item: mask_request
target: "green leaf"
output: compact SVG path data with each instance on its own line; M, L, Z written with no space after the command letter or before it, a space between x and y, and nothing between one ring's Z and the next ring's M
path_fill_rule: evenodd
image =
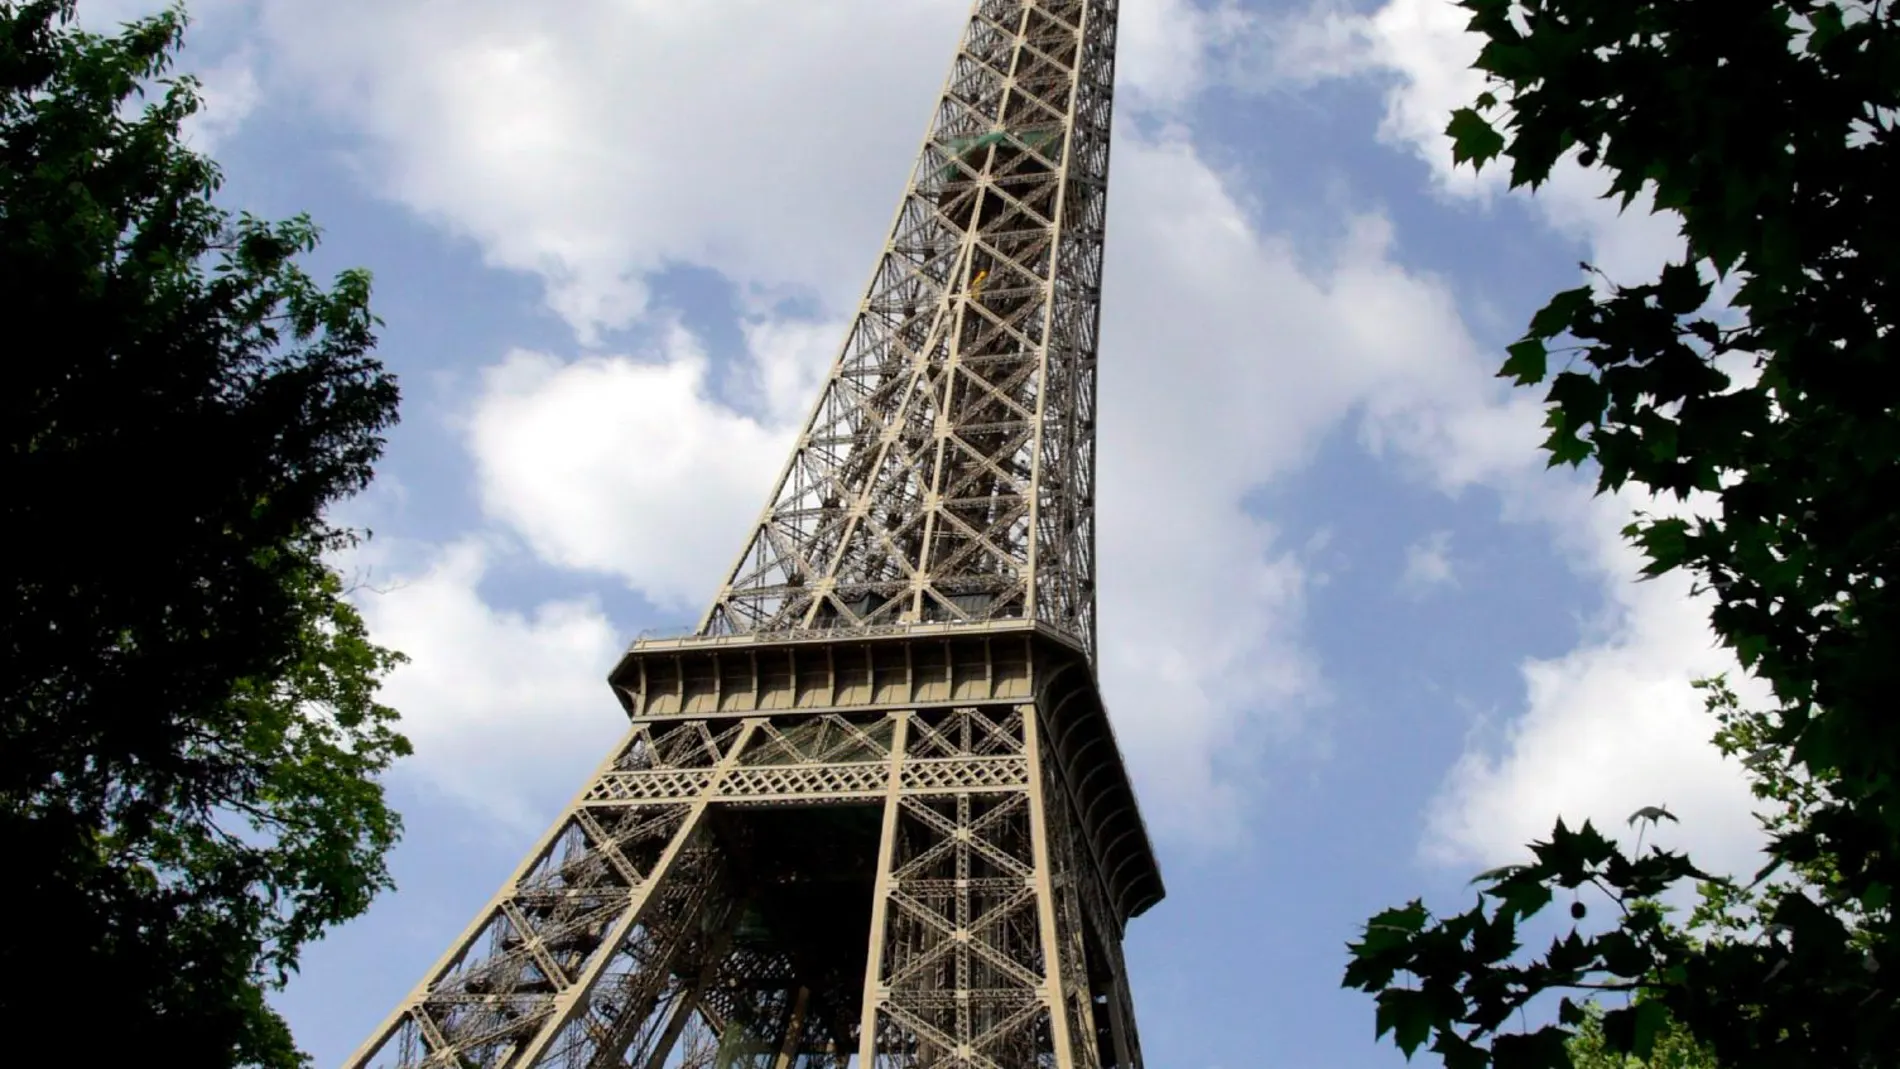
M1455 164L1471 163L1479 167L1500 154L1505 144L1503 136L1473 108L1465 107L1454 111L1444 131L1453 141L1453 158Z
M1507 347L1508 358L1499 373L1499 377L1513 378L1515 386L1531 385L1543 380L1547 369L1547 355L1544 342L1538 337L1527 337Z
M1520 918L1528 917L1537 913L1553 899L1551 889L1539 878L1532 878L1528 872L1524 875L1501 884L1490 892L1499 898L1504 910Z
M1405 906L1389 908L1376 915L1367 922L1365 933L1365 945L1368 951L1375 953L1403 944L1422 929L1429 918L1429 914L1421 900L1415 900Z
M1553 467L1563 464L1579 466L1592 455L1592 446L1568 427L1560 410L1553 410L1547 423L1552 426L1552 432L1542 444L1549 456L1549 465Z
M1685 263L1672 263L1663 268L1656 288L1660 306L1672 315L1683 316L1692 313L1706 302L1711 292L1711 286L1703 281L1694 265Z
M1586 309L1593 308L1595 303L1593 292L1590 287L1584 286L1560 292L1552 297L1533 317L1527 337L1545 339L1551 338L1573 328L1577 319Z
M1673 517L1642 524L1637 530L1636 539L1649 561L1641 571L1645 576L1656 577L1680 567L1688 558L1690 530L1687 520Z
M1548 1025L1528 1034L1503 1034L1496 1037L1492 1047L1493 1065L1498 1069L1569 1069L1569 1060L1565 1045L1569 1033L1556 1025Z
M1441 1056L1445 1069L1488 1069L1491 1063L1490 1052L1460 1036L1452 1028L1439 1031L1431 1049Z
M1520 82L1535 77L1539 59L1533 49L1508 38L1495 38L1484 46L1473 66L1507 82Z
M1468 881L1468 885L1474 885L1481 882L1490 883L1496 883L1509 878L1525 871L1526 866L1519 864L1507 864L1480 873Z
M1596 948L1605 969L1616 976L1631 978L1643 976L1655 968L1656 962L1655 958L1636 937L1626 930L1617 929L1605 933L1596 938Z
M1342 986L1368 991L1376 991L1386 986L1397 971L1409 967L1410 948L1430 916L1421 902L1416 900L1406 906L1385 910L1368 921L1361 941L1348 945L1352 956L1342 980Z
M1643 999L1627 1007L1606 1012L1603 1022L1604 1035L1610 1050L1642 1060L1648 1059L1654 1049L1657 1036L1669 1023L1668 1010L1660 1003Z
M1828 44L1842 33L1845 28L1842 11L1832 3L1822 3L1809 10L1807 14L1813 28L1807 44L1807 50L1811 52L1819 52L1826 48Z
M1376 1037L1382 1037L1389 1031L1393 1033L1395 1042L1408 1059L1430 1036L1435 1026L1442 1022L1430 997L1424 992L1399 988L1389 988L1377 996L1376 1025Z

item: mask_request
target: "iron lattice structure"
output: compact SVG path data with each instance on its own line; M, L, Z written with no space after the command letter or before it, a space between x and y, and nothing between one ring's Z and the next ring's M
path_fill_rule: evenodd
M1161 899L1164 890L1095 681L1093 468L1096 355L1117 0L977 0L884 254L811 419L738 561L693 636L637 641L609 676L632 728L484 911L348 1064L354 1069L477 1067L1128 1069L1142 1065L1120 945L1127 921Z

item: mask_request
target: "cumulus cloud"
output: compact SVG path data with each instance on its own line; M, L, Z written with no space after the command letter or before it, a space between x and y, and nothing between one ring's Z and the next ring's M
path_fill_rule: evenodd
M729 562L811 400L890 215L964 0L841 0L827 5L730 0L666 6L578 0L552 21L505 3L262 0L271 85L291 88L360 135L366 171L390 197L477 243L490 264L535 273L584 340L645 313L645 276L672 262L720 271L744 297L746 352L721 367L677 327L646 352L619 356L513 353L488 371L465 426L485 514L551 564L612 574L671 611L699 609ZM1536 401L1502 394L1440 280L1395 265L1389 228L1376 213L1351 220L1348 239L1315 262L1257 226L1181 129L1145 132L1126 122L1118 135L1101 389L1103 679L1154 825L1167 837L1230 832L1252 775L1246 755L1325 694L1319 663L1301 641L1307 565L1246 503L1250 491L1305 464L1326 434L1358 412L1365 444L1451 489L1484 482L1587 560L1618 545L1613 528L1573 530L1549 501L1588 497L1533 481ZM1525 836L1492 816L1609 803L1587 792L1535 793L1556 782L1597 784L1628 763L1635 734L1602 710L1662 707L1656 687L1685 695L1696 658L1650 641L1683 611L1659 583L1617 610L1573 656L1527 670L1529 713L1491 749L1474 750L1451 776L1432 827L1440 856L1478 855ZM1371 18L1320 25L1306 36L1314 71L1395 73L1384 136L1433 160L1469 44L1431 3L1394 0ZM1234 7L1131 0L1124 5L1124 101L1164 118L1206 84L1208 57L1249 29ZM605 664L582 671L583 650L612 648L598 614L506 616L479 599L480 554L420 571L441 612L547 661L523 678L563 677L591 693ZM1628 224L1579 192L1544 210L1552 225L1610 251ZM1656 729L1648 770L1701 759L1686 731ZM788 291L810 295L824 322L786 318L771 311ZM1566 749L1593 756L1563 782L1537 763ZM1485 188L1433 163L1435 179L1453 197L1482 197ZM1658 256L1653 233L1636 227L1623 257ZM1578 748L1564 732L1577 724L1616 745ZM1631 778L1629 808L1659 800ZM378 625L422 629L422 610ZM407 685L461 678L446 666Z
M1722 757L1710 741L1716 726L1692 681L1725 673L1746 704L1766 701L1765 687L1746 677L1708 628L1708 599L1691 595L1687 576L1637 581L1644 560L1620 533L1637 512L1663 516L1708 508L1705 500L1681 504L1628 493L1597 496L1590 479L1546 471L1533 446L1536 410L1530 405L1476 407L1459 419L1443 410L1379 426L1376 445L1422 461L1421 475L1449 494L1484 485L1498 492L1504 521L1540 525L1575 571L1603 591L1604 604L1583 626L1580 643L1563 656L1522 662L1523 702L1512 715L1478 725L1429 807L1421 852L1432 863L1482 867L1522 859L1527 843L1546 836L1559 816L1574 826L1585 820L1626 841L1634 835L1625 818L1641 807L1665 804L1681 821L1651 833L1648 840L1693 850L1700 864L1714 871L1753 871L1762 841L1746 776L1739 764ZM1489 422L1494 433L1469 433Z
M362 135L364 160L392 197L479 243L491 263L541 274L554 304L583 335L641 314L644 275L679 260L720 271L749 297L745 353L716 367L695 338L674 327L648 352L577 357L517 351L487 370L464 427L485 514L548 563L614 575L675 615L699 610L729 563L816 391L882 230L966 3L962 0L845 0L821 6L726 0L663 8L585 0L550 21L498 2L459 5L451 19L440 4L266 0L262 15L277 85L292 85ZM1362 405L1404 412L1465 390L1473 354L1445 288L1391 264L1389 227L1367 215L1318 274L1303 270L1289 241L1257 233L1230 189L1178 130L1147 138L1125 123L1118 141L1102 399L1103 652L1109 696L1158 828L1232 830L1233 800L1248 787L1244 753L1266 733L1294 729L1299 709L1322 694L1316 662L1300 641L1305 565L1244 503L1250 490L1302 464L1337 420ZM1204 56L1237 26L1235 8L1164 0L1132 0L1123 7L1123 103L1161 115L1199 90ZM806 287L829 322L772 315L770 296Z
M786 455L794 426L776 419L766 423L727 407L710 394L708 358L692 335L675 327L657 351L642 358L592 357L566 362L545 354L516 352L483 372L483 388L467 424L467 440L477 467L480 499L487 514L519 533L542 559L559 566L615 574L662 607L677 614L695 612L723 578ZM767 399L783 396L812 377L774 345L760 365ZM788 400L767 402L778 416L790 410ZM776 341L783 332L760 331L761 341Z
M1124 742L1161 829L1231 830L1235 798L1253 786L1247 757L1260 743L1299 726L1298 715L1325 694L1319 665L1300 637L1308 580L1304 559L1242 505L1249 491L1304 466L1328 432L1356 411L1433 410L1491 390L1445 286L1393 263L1389 227L1377 216L1360 217L1320 269L1302 261L1286 238L1259 233L1225 183L1182 136L1147 139L1123 130L1111 208L1116 253L1106 279L1101 431L1102 670Z
M1295 14L1257 22L1251 38L1260 78L1276 85L1342 77L1370 78L1385 84L1385 109L1378 136L1424 162L1436 187L1451 198L1487 203L1504 192L1508 183L1508 168L1495 163L1481 170L1453 165L1451 141L1444 131L1453 109L1468 106L1486 87L1485 75L1472 69L1484 39L1466 29L1470 14L1449 0L1389 0L1370 14L1349 10L1333 0L1318 0ZM1572 155L1564 157L1530 203L1557 233L1591 247L1592 262L1616 282L1637 283L1647 279L1682 246L1675 216L1650 214L1654 203L1645 193L1624 210L1602 196L1609 183L1605 171L1581 166Z
M1743 772L1708 743L1714 727L1690 682L1699 676L1736 670L1733 659L1714 645L1703 603L1690 599L1683 580L1633 583L1641 562L1619 533L1637 507L1655 508L1624 495L1593 498L1588 483L1540 470L1540 404L1528 390L1501 401L1473 391L1463 403L1385 408L1374 402L1361 437L1375 452L1394 457L1450 494L1481 484L1499 491L1507 520L1542 524L1575 569L1602 585L1607 606L1579 646L1561 658L1524 663L1524 712L1490 733L1482 733L1448 776L1431 812L1424 851L1439 861L1467 863L1512 859L1558 815L1621 830L1628 812L1665 801L1684 821L1680 835L1716 864L1744 867L1759 842ZM1505 194L1505 169L1454 168L1445 126L1453 109L1469 104L1485 86L1471 67L1482 40L1464 29L1469 15L1448 0L1389 0L1369 14L1320 0L1295 16L1256 23L1254 39L1271 81L1281 85L1344 77L1370 78L1386 87L1380 139L1424 162L1435 188L1452 201L1482 208ZM1590 260L1618 282L1644 281L1682 247L1674 216L1652 214L1646 196L1622 211L1601 196L1608 177L1567 157L1529 203L1555 233L1586 246ZM1425 553L1411 563L1436 563Z
M276 85L362 135L360 159L375 189L479 243L490 264L541 275L553 307L585 334L631 322L646 308L645 276L673 261L701 264L762 290L814 291L832 299L863 273L863 249L874 247L890 210L859 211L868 200L887 206L923 133L924 101L936 90L962 15L964 0L846 0L823 4L730 0L677 4L574 0L554 19L538 8L497 0L259 0Z
M1118 25L1117 82L1125 90L1120 105L1150 112L1172 112L1188 102L1219 74L1219 64L1211 62L1245 41L1253 20L1236 0L1128 0L1121 5Z
M1561 657L1527 661L1522 667L1527 699L1523 715L1478 739L1449 774L1430 814L1425 853L1441 861L1489 864L1519 858L1526 842L1545 836L1559 814L1574 825L1587 818L1607 832L1629 837L1628 815L1643 806L1664 805L1682 821L1661 829L1662 841L1693 847L1701 864L1716 871L1752 871L1762 842L1745 776L1737 763L1723 758L1709 741L1715 727L1692 680L1726 673L1746 702L1767 698L1758 682L1741 678L1733 655L1718 646L1707 626L1708 600L1691 594L1689 578L1678 574L1638 583L1641 555L1619 533L1634 511L1669 512L1666 503L1624 495L1596 497L1548 483L1518 492L1520 505L1541 514L1542 520L1567 531L1577 566L1600 580L1609 599L1588 640Z
M1709 510L1710 501L1673 502L1627 492L1597 496L1593 476L1545 469L1539 449L1541 406L1528 390L1506 400L1374 412L1364 425L1364 439L1375 452L1399 459L1425 481L1452 496L1479 485L1497 492L1503 521L1541 526L1572 570L1601 589L1605 601L1575 648L1561 657L1523 662L1524 700L1516 714L1479 727L1430 806L1421 852L1434 863L1484 866L1522 858L1525 844L1545 836L1560 815L1574 826L1587 818L1607 833L1631 837L1626 817L1640 807L1665 803L1682 821L1662 830L1662 842L1693 849L1706 868L1749 872L1762 841L1744 771L1709 742L1716 726L1691 683L1705 676L1727 673L1745 701L1761 701L1766 695L1717 644L1707 625L1708 601L1691 597L1686 576L1637 582L1643 559L1620 533L1636 514L1667 515Z
M1307 575L1302 557L1244 505L1250 490L1304 464L1325 434L1354 409L1442 408L1473 388L1487 389L1446 288L1391 263L1388 228L1376 216L1359 220L1323 271L1308 273L1287 241L1258 234L1224 183L1181 136L1148 138L1124 130L1112 199L1118 252L1110 267L1100 419L1104 677L1119 729L1159 831L1232 834L1250 773L1243 755L1273 734L1298 729L1300 711L1323 694L1318 665L1300 639ZM716 372L693 336L675 326L648 353L566 359L518 351L488 370L465 426L486 514L552 564L612 574L670 610L698 609L721 577L810 405L842 330L838 324L759 318L745 324L746 352Z
M757 300L805 292L832 306L850 301L886 225L968 6L967 0L834 0L828 3L722 0L670 5L574 0L557 19L504 0L449 4L438 0L258 0L271 54L270 76L290 99L305 100L364 135L362 160L377 189L479 243L491 264L541 275L553 306L586 336L631 322L646 308L645 276L671 262L688 262L719 270ZM1124 85L1137 97L1167 103L1193 91L1195 36L1207 21L1188 0L1134 0L1126 6Z
M599 606L587 599L547 601L524 613L497 609L481 595L480 584L505 548L491 540L466 538L439 548L373 541L342 563L347 573L362 577L353 596L376 640L409 656L387 679L380 700L402 712L402 728L415 746L415 756L398 766L398 775L522 830L539 825L540 815L564 799L625 727L624 718L604 680L622 645Z
M197 151L209 154L215 153L223 142L234 134L260 103L261 92L254 68L254 58L249 49L241 49L226 56L215 65L198 71L202 109L184 123L182 134L187 144Z

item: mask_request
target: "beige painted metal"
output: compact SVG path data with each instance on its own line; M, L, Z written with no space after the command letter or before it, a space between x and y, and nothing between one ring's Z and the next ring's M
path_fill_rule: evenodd
M404 1027L420 1030L428 1038L431 1049L442 1049L446 1044L429 1021L416 1017L415 1008L427 998L432 982L450 973L458 961L468 953L478 936L527 878L545 859L566 826L565 818L550 826L483 910L470 923L403 1002L377 1028L346 1064L362 1066L384 1041ZM570 805L570 810L581 801L601 774L614 767L619 755L639 732L637 725L613 752L604 759Z
M351 1064L355 1066L654 1066L686 1064L736 1035L800 1069L855 1064L862 1066L1139 1066L1119 949L1122 918L1107 899L1103 869L1073 803L1077 790L1044 739L1043 723L1059 713L1036 699L895 710L871 704L733 718L643 717L485 914ZM844 979L802 973L773 951L742 953L731 938L739 909L761 893L744 813L868 807L877 812L873 869L864 882L870 925L863 966ZM784 1020L804 988L811 1002L795 1026L745 1023ZM822 834L793 850L821 854ZM714 811L735 815L724 830L715 829ZM1037 663L1036 676L1059 675L1053 664Z
M1068 918L1059 918L1053 879L1056 865L1049 845L1050 815L1040 776L1031 776L1027 787L1030 809L1030 836L1037 904L1038 937L1045 965L1042 992L1049 1007L1051 1040L1058 1055L1083 1053L1076 1050L1076 1041L1083 1037L1071 1035L1071 1002L1079 979L1074 973L1072 960L1065 952L1063 935L1080 936L1080 932L1058 931L1058 925ZM1041 752L1034 706L1022 709L1026 755L1041 768ZM1099 1059L1080 1057L1067 1064L1087 1066L1099 1065ZM1077 873L1064 871L1064 879L1073 880Z
M860 630L915 623L1030 619L1060 630L1094 649L1094 426L1097 341L1112 99L1117 0L977 0L883 254L814 411L728 579L697 629L701 635Z
M861 1000L859 1043L859 1066L873 1065L876 1056L878 1008L884 996L883 965L897 828L901 809L902 765L906 749L910 717L908 713L899 713L894 728L880 835L876 882L873 887L872 916Z
M895 224L839 357L767 507L694 635L638 642L609 678L633 725L488 907L348 1064L352 1068L773 1069L1139 1069L1141 1057L1120 943L1125 923L1164 893L1095 681L1094 474L1096 354L1117 0L976 0Z

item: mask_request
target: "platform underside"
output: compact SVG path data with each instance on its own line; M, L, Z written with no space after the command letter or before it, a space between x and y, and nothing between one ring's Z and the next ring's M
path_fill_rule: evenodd
M1102 786L1073 783L1060 752L1065 735L1079 747L1091 729L1068 721L1101 714L1080 654L1028 627L982 635L902 635L843 643L674 643L637 647L615 673L615 685L634 717L629 734L508 885L356 1063L365 1066L676 1066L1135 1067L1141 1063L1120 948L1127 902L1160 896L1144 834L1103 841L1116 800ZM1086 746L1085 768L1101 767L1101 750Z
M1080 831L1112 907L1116 931L1160 900L1165 892L1146 830L1088 659L1071 639L1045 626L1022 621L1001 621L985 625L891 627L883 635L842 637L821 632L716 639L692 638L638 643L615 668L609 681L633 719L689 716L724 719L803 712L913 710L1034 704L1041 712L1044 746L1081 825ZM873 797L860 769L855 789L860 797ZM852 793L840 780L833 786Z

